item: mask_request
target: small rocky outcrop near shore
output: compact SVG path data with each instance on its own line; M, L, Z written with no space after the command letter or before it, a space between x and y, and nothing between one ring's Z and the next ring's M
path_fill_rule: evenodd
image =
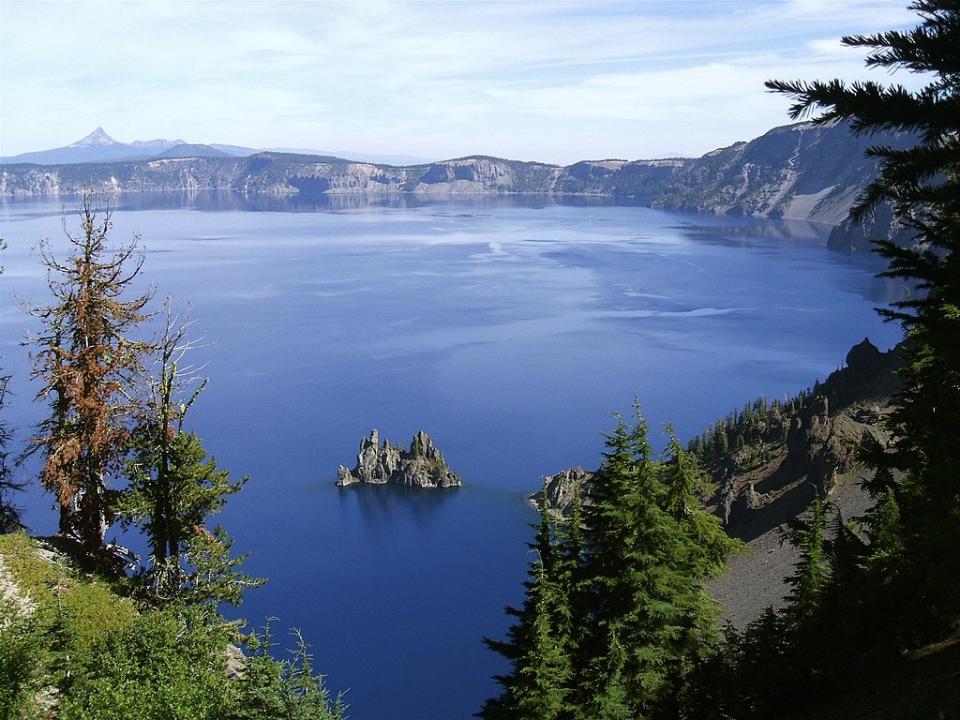
M390 485L420 488L445 488L460 487L463 481L447 464L442 454L434 445L428 434L421 430L414 437L408 451L385 440L381 444L378 431L374 428L369 437L361 440L356 466L351 470L341 465L338 471L337 486L344 487L355 484Z
M578 494L582 503L589 504L591 484L596 472L586 470L578 465L543 478L543 488L546 492L546 503L547 509L560 516L568 516L574 501ZM540 500L542 491L538 491L529 497L530 502L535 508Z

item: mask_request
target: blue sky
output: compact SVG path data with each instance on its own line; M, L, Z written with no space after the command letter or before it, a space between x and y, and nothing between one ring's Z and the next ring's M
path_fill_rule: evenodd
M27 2L0 0L0 156L65 145L101 126L121 142L161 137L262 147L297 147L444 158L476 153L564 163L586 158L698 155L786 123L787 99L764 92L765 78L889 78L881 71L864 69L861 52L840 47L840 35L916 25L916 18L900 1L852 0L569 2L386 2L98 2Z

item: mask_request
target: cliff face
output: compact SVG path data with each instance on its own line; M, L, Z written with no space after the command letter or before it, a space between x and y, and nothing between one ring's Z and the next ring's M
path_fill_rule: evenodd
M52 166L5 164L0 167L0 195L46 195L75 194L89 188L115 192L148 192L201 189L274 194L386 194L413 193L425 196L514 193L591 195L630 199L659 208L687 210L704 213L782 218L838 225L844 220L857 194L877 173L877 161L863 157L865 148L872 145L906 146L912 142L908 135L892 132L868 138L852 136L846 125L817 126L801 123L774 129L749 142L741 142L694 159L582 161L566 167L477 156L407 167L352 162L337 158L267 152L245 157L173 157L141 161ZM854 235L863 228L849 228L848 234Z
M586 470L580 466L576 466L551 475L545 476L543 480L543 487L546 493L546 507L563 517L568 514L576 497L580 497L581 502L589 504L590 491L595 472ZM530 496L531 503L536 506L540 499L540 492Z
M883 354L866 339L848 352L845 367L833 373L823 382L791 402L768 408L762 419L742 418L729 435L747 437L741 448L731 444L731 449L718 459L715 453L701 451L709 469L719 489L713 501L729 532L745 539L757 537L800 513L809 505L816 493L828 497L841 493L857 493L857 476L861 469L858 447L872 443L884 444L890 439L884 423L891 409L891 398L900 384L896 372L901 362L898 348Z
M683 207L702 212L810 220L835 225L845 218L856 195L877 173L877 161L863 157L867 147L885 142L899 147L907 138L901 134L891 133L884 139L857 137L849 132L846 125L819 127L808 122L774 129L748 143L741 143L716 151L686 165L683 172L665 188L661 196L654 199L653 204L665 207Z
M804 511L817 492L827 496L849 489L860 466L857 449L864 440L885 443L890 438L882 423L890 412L890 401L899 384L896 371L901 362L897 348L883 354L866 339L848 352L845 367L831 374L825 381L788 402L771 404L750 413L736 414L720 425L728 438L741 438L737 441L725 441L723 451L693 443L692 450L710 475L716 489L708 503L723 520L729 533L747 540L759 536ZM544 478L548 508L565 515L577 493L589 505L593 473L577 466Z
M461 486L462 482L458 475L448 466L439 450L433 446L431 438L424 431L419 431L414 437L409 450L405 451L385 440L381 446L378 430L374 429L369 438L362 438L355 468L350 470L343 466L339 466L337 485L343 487L358 483L380 485L390 484L408 487L427 488L448 488Z

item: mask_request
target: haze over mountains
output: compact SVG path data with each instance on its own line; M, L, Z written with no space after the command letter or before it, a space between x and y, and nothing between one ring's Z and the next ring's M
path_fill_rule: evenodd
M190 143L182 139L172 140L165 139L141 140L125 143L116 140L98 126L94 131L80 140L63 147L26 153L0 158L1 164L15 164L26 163L42 165L59 165L150 160L155 158L184 157L245 157L262 152L262 149L220 143L204 144ZM331 151L304 149L274 148L270 151L339 156L362 162L375 162L389 164L413 164L430 161L425 158L400 155L380 155L349 151Z
M68 147L2 160L0 195L16 196L76 194L90 188L113 192L158 192L212 190L280 195L412 193L423 196L518 194L607 197L614 201L627 200L654 207L714 214L752 216L815 222L835 226L830 245L845 249L868 248L867 238L886 237L906 244L911 238L892 223L889 208L882 207L857 225L846 219L859 192L877 175L878 162L863 153L870 146L907 147L913 138L902 132L887 132L867 137L852 135L845 124L818 126L811 123L799 123L773 129L755 139L715 150L701 157L646 160L586 160L566 166L479 156L401 166L317 154L265 152L235 146L187 144L179 140L156 140L126 144L114 141L101 129Z

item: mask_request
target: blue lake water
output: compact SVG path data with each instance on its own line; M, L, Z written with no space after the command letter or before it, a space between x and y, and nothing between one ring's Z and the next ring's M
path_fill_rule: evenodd
M241 551L252 551L247 570L270 579L239 611L256 626L272 615L277 641L287 644L284 628L298 626L314 647L315 663L334 690L346 690L353 720L463 720L495 689L489 676L504 669L480 637L502 635L508 621L501 607L521 600L531 513L523 501L541 476L575 464L595 467L615 409L628 414L633 397L639 397L660 445L664 423L671 422L684 439L755 396L779 397L808 386L840 365L849 347L867 335L884 350L897 341L899 329L880 322L872 308L893 298L897 287L874 278L877 262L827 251L823 230L807 225L700 216L582 201L565 204L537 198L422 202L404 198L369 202L360 198L282 199L203 195L121 198L114 219L116 240L140 233L146 254L142 281L190 308L197 334L207 341L194 358L212 379L190 421L220 465L252 478L221 517ZM0 298L0 355L13 378L7 418L23 439L43 410L33 405L26 349L19 344L32 324L17 303L47 301L45 275L30 250L45 235L62 249L61 202L0 201L0 234L7 240ZM385 488L335 488L337 464L353 465L360 438L375 427L392 440L407 443L418 428L427 430L466 483L462 490L406 492ZM22 500L30 527L41 534L56 529L50 499L32 488Z

